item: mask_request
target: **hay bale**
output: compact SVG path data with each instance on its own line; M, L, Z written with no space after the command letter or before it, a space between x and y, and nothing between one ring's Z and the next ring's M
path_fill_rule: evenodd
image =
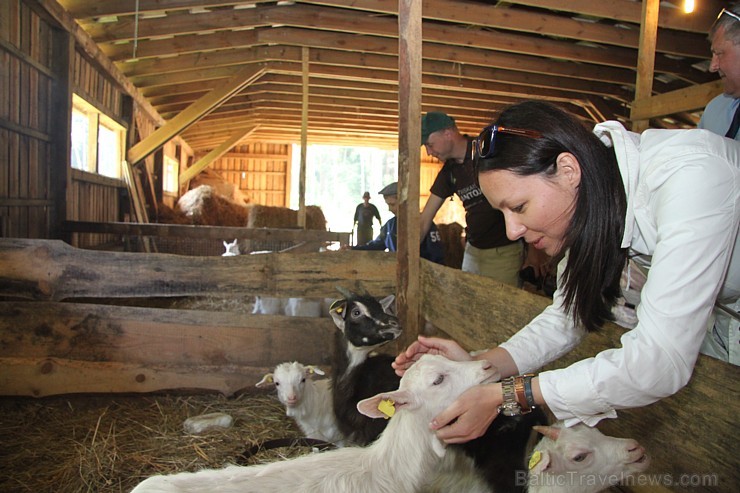
M188 225L193 224L192 220L179 209L174 209L165 204L160 202L157 209L157 223L166 224L177 224Z
M449 267L461 269L464 255L464 245L463 234L464 230L463 226L456 222L448 224L437 224L439 230L441 239L443 243L445 251L445 255L444 264Z
M298 211L283 207L267 206L254 204L250 204L246 206L249 210L249 217L248 226L255 228L261 227L274 228L294 228L298 226ZM306 207L306 229L326 231L326 220L320 207L311 205Z
M250 202L249 198L244 194L241 191L235 184L228 181L218 172L210 168L206 168L190 181L190 188L194 189L200 186L205 185L212 187L218 194L231 200L239 205L243 205Z
M218 194L216 189L208 185L202 185L183 194L177 202L177 209L196 225L227 226L243 227L249 222L249 208L234 202L230 199Z

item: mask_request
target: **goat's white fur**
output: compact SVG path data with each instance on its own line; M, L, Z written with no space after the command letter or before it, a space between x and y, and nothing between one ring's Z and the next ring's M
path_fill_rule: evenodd
M228 243L225 241L223 241L223 246L224 244L225 252L221 256L239 256L240 252L238 244L238 239L234 239L234 241Z
M294 419L306 437L325 441L341 446L343 438L337 427L332 407L331 381L327 379L315 380L311 377L315 374L324 375L323 371L319 368L311 365L304 365L298 362L287 362L277 365L273 372L267 374L255 385L260 388L272 385L276 386L278 398L286 407L286 415Z
M489 363L478 361L454 362L437 355L425 355L406 372L398 390L377 395L358 404L358 409L372 417L383 417L377 406L382 399L392 399L395 403L396 412L383 434L371 445L365 448L349 447L270 464L247 467L231 466L221 470L205 470L195 473L183 473L167 476L154 476L140 483L131 493L200 492L229 493L282 493L288 491L299 491L305 493L412 493L418 490L426 478L433 473L445 451L444 446L429 428L429 420L450 404L464 391L474 385L494 381L499 376Z

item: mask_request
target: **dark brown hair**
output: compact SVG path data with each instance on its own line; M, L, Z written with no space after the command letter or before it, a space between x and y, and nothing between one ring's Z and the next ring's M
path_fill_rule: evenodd
M493 170L507 170L522 176L541 174L551 177L556 171L556 157L565 152L573 154L580 164L581 176L573 216L565 234L563 250L569 250L569 257L559 289L563 292L565 307L586 330L595 331L607 320L612 320L611 309L621 293L619 282L627 257L627 251L621 247L626 209L626 195L614 152L602 142L587 128L571 115L548 103L531 101L511 106L502 112L496 122L499 126L536 130L542 134L542 138L529 138L503 133L497 134L494 152L490 158L478 160L478 168L481 173Z

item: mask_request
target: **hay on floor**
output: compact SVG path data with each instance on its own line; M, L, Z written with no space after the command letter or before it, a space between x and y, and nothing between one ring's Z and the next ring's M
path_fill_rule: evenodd
M285 414L284 409L273 393L256 391L228 399L220 395L163 395L59 396L40 399L0 397L0 470L0 492L127 492L149 475L221 467L237 461L246 448L266 440L301 435L296 425ZM225 430L215 430L199 435L187 435L181 425L189 417L212 412L226 412L234 418L234 426ZM249 463L267 462L310 452L305 446L264 451L253 457Z

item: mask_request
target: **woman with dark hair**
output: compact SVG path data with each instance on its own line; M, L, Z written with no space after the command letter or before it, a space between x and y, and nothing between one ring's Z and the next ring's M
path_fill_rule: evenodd
M506 109L495 123L482 131L475 143L480 186L490 204L504 213L508 238L520 239L552 256L564 254L558 268L558 286L550 306L506 342L474 358L488 360L498 367L504 381L470 389L432 422L440 438L453 444L479 437L499 412L510 415L526 412L535 405L547 404L556 417L571 425L581 421L593 427L601 418L616 417L616 409L644 406L679 391L689 380L718 295L736 299L740 296L740 265L730 262L736 244L740 209L740 144L703 130L647 130L639 136L613 121L598 124L591 132L567 113L547 103L525 102ZM587 332L597 330L611 315L616 300L620 297L620 277L629 257L641 256L652 262L637 310L638 324L621 338L622 347L611 349L562 369L526 376L574 348ZM459 361L472 357L454 341L421 337L393 362L399 375L424 353L438 353Z

